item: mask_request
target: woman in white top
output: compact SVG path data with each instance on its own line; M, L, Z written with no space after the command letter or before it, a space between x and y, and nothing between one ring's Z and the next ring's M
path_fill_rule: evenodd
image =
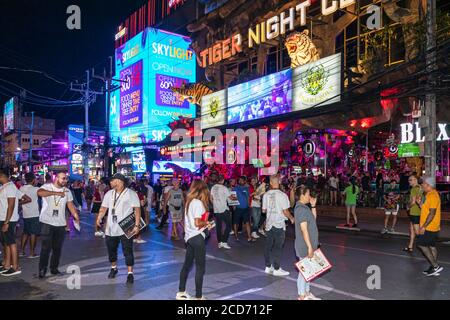
M332 206L337 205L337 199L339 179L336 177L336 173L333 173L328 182L329 183L330 191L331 204Z
M187 248L184 264L180 273L179 291L176 296L176 300L187 300L191 299L186 290L186 284L189 272L195 260L196 268L195 285L196 283L196 300L205 300L202 293L203 279L205 271L206 252L205 241L205 229L210 230L213 225L208 222L208 215L207 208L209 207L210 195L208 188L205 182L201 180L195 180L192 184L187 195L185 214L185 240Z

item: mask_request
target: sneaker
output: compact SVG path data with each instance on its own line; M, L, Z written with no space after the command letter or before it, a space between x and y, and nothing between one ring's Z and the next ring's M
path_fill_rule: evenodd
M94 233L94 236L97 237L102 237L102 235L103 233L99 231L98 231Z
M273 271L273 275L276 276L282 277L284 276L288 276L289 274L289 272L284 270L281 268L278 269Z
M207 300L205 296L200 297L202 298L195 298L197 297L190 299L193 300Z
M134 275L131 273L129 273L127 277L127 282L125 283L129 284L133 284L134 282Z
M230 235L234 235L234 231L232 231L228 234Z
M393 228L392 228L388 231L391 233L395 233L395 229Z
M18 256L21 257L25 257L26 255L26 253L24 252L21 253L20 252Z
M308 301L309 300L322 300L322 299L315 296L310 292L309 292L306 297Z
M429 270L429 272L425 275L428 276L433 276L439 274L443 269L443 267L439 266L437 266ZM4 275L6 274L1 274Z
M344 224L343 227L350 228L350 224Z
M426 275L430 273L431 273L434 268L431 266L426 270L422 271L423 274Z
M274 270L272 265L271 267L266 267L265 269L265 273L268 274L273 274Z
M108 279L114 279L118 273L118 269L116 268L111 268L110 272L108 276Z
M136 243L139 244L143 244L147 242L146 240L142 239L136 239Z
M186 292L178 292L176 295L176 300L190 300L192 299L190 295Z
M218 244L218 248L220 249L223 248L223 245L220 241Z
M387 228L383 228L381 232L381 234L387 234L388 233L388 229Z
M356 223L352 225L352 228L358 228L358 223L357 225Z
M260 234L265 237L266 235L265 231L263 229L259 229L258 232Z
M256 239L260 238L256 232L252 232L251 237L252 235L252 238Z
M228 249L232 249L231 248L227 243L222 243L222 248L230 250Z
M51 270L51 274L54 276L62 276L65 274L63 273L56 269L57 270Z
M39 270L38 274L38 278L41 279L45 278L47 271L45 270Z
M1 273L1 276L5 276L6 277L18 275L22 273L22 271L20 270L15 270L12 268L11 268L5 272Z
M133 243L137 243L137 239L133 239Z
M2 265L0 265L0 274L2 274L8 271L9 269L6 268Z

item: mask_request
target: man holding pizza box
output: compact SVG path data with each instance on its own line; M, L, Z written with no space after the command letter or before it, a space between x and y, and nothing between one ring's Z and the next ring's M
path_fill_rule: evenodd
M296 194L298 201L294 209L295 221L295 249L297 257L301 260L306 257L312 260L315 251L318 247L318 230L316 222L316 205L317 199L312 197L311 198L310 190L307 186L303 188L298 188ZM300 272L297 283L298 291L298 300L321 300L313 295L310 291L310 282L307 282ZM306 205L311 204L311 209Z
M115 278L118 273L117 262L118 247L121 242L123 252L128 270L127 283L130 284L134 283L133 268L134 264L133 241L133 236L137 235L144 225L141 220L140 201L136 192L126 187L127 179L121 174L117 173L112 177L111 184L113 189L107 192L104 197L97 220L97 225L100 226L103 218L109 209L105 230L106 238L106 244L108 251L109 260L111 264L111 269L108 278L111 279Z

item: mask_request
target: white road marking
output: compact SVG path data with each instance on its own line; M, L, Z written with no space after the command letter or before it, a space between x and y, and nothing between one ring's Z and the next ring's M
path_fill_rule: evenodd
M342 249L346 249L364 252L382 255L397 257L407 259L411 259L423 261L426 261L426 259L421 257L416 257L408 255L403 255L385 252L375 250L358 248L354 247L345 246L326 243L321 243L321 245L339 248ZM442 264L450 265L450 262L444 261L439 260L439 263Z
M257 292L263 290L263 288L252 288L254 289L250 289L243 291L239 292L223 297L219 297L215 299L217 300L230 300L235 298L238 297L252 293Z
M315 283L311 283L311 286L327 291L337 293L349 297L360 300L374 300L374 299L360 295L336 289L328 286L322 285ZM208 254L205 256L211 260L215 260L234 265L261 273L265 274L264 270L248 265L224 259ZM179 250L185 251L185 249L179 248L169 244L153 240L149 240L150 242ZM286 279L297 283L297 279L290 277L284 279Z

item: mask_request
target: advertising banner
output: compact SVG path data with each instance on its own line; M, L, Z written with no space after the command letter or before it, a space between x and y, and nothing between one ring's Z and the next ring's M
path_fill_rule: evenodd
M187 37L157 29L147 28L116 50L115 63L115 77L125 81L121 85L121 90L114 91L111 96L110 113L110 129L112 145L123 144L137 144L161 141L171 132L168 124L180 116L189 117L196 117L196 106L183 99L178 95L169 90L171 86L180 86L185 83L196 83L196 58L194 52L190 47L192 41Z
M4 111L3 116L4 124L3 128L4 133L8 133L13 131L15 129L14 126L14 121L15 111L17 104L17 98L14 97L9 100L4 106Z
M318 107L334 103L340 101L341 87L341 54L336 54L294 69L293 70L293 98L292 111L296 111L305 110L314 107Z
M142 94L143 84L142 80L143 62L141 60L130 66L120 71L121 86L120 93L120 129L125 128L137 124L141 124L143 119L142 118L143 114L142 109Z
M68 130L69 159L69 171L70 175L83 175L83 161L82 148L84 137L84 127L81 125L69 125Z
M201 118L201 128L203 129L225 125L227 121L226 113L227 105L227 90L222 90L203 97L202 99Z

